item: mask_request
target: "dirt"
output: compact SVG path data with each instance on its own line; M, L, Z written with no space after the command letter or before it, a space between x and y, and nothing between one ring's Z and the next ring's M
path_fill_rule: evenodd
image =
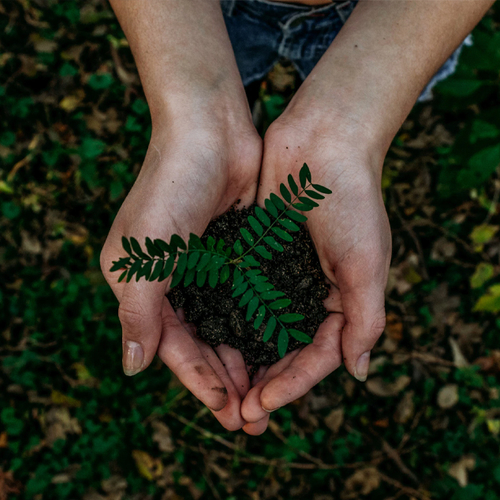
M241 297L232 298L232 276L229 280L213 289L207 284L200 288L193 284L186 287L179 285L172 290L168 296L174 308L183 307L187 321L196 325L197 336L214 348L223 343L240 350L247 364L255 370L258 366L272 364L280 359L277 349L277 330L268 342L264 343L262 337L267 321L256 331L253 327L253 317L251 322L245 321L246 307L239 308L238 303ZM254 255L261 263L261 271L277 289L285 293L293 303L279 313L292 312L303 314L305 319L289 326L296 328L313 337L321 323L328 315L322 301L328 296L328 288L312 241L304 225L299 232L291 233L295 239L290 243L280 240L284 248L282 253L271 249L272 261ZM231 245L240 237L239 227L244 227L251 230L246 218L254 213L252 208L239 211L232 209L210 223L201 241L211 236L218 240L222 237L227 244ZM290 337L288 352L305 345Z

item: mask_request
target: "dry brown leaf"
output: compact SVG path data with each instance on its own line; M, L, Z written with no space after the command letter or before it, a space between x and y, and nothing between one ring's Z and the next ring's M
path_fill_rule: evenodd
M166 453L172 453L175 449L169 427L161 421L154 420L151 425L154 430L152 438L158 445L159 450Z
M451 477L455 478L461 487L464 487L468 485L468 471L475 469L476 459L472 456L463 456L460 461L453 464L448 468L448 473Z
M325 418L325 423L328 428L332 430L333 433L337 434L344 421L344 408L342 407L337 409L332 410Z
M367 390L373 394L380 397L390 397L395 396L410 384L411 380L410 376L402 375L393 382L388 382L384 381L382 377L376 377L367 380L366 385Z
M394 419L397 423L404 424L408 422L412 418L414 414L415 407L413 399L414 395L414 391L410 391L405 393L403 397L400 402L399 402L394 415Z
M345 481L345 487L340 497L344 500L358 498L360 494L364 496L368 495L380 486L381 479L376 467L369 467L357 471Z
M437 402L439 407L443 409L447 409L451 408L458 403L459 399L458 389L458 385L454 384L448 384L440 389L437 396Z
M81 434L82 430L77 419L72 417L68 409L64 407L53 407L43 416L43 425L47 443L50 447L57 439L66 439L67 434Z
M452 355L454 364L456 368L464 368L469 366L469 363L463 354L457 342L453 338L449 338L448 340L452 351Z

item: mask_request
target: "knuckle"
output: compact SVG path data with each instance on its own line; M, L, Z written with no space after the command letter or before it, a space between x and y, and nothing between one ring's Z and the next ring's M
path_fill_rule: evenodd
M122 302L119 307L118 312L118 316L123 328L127 330L136 330L142 325L146 318L145 312L136 304Z

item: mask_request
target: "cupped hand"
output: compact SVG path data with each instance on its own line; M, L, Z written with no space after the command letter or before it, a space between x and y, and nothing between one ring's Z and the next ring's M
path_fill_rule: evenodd
M185 323L181 310L176 314L165 296L170 280L162 282L148 282L144 280L118 283L119 272L109 272L113 262L124 255L121 240L123 236L134 237L143 244L146 236L168 240L174 232L187 239L191 232L201 235L210 221L237 202L242 206L247 206L254 202L262 154L262 144L250 121L244 126L210 123L207 127L195 122L179 125L180 120L175 120L175 126L154 127L148 151L138 178L118 213L107 238L101 254L101 267L105 277L119 301L119 316L122 327L123 366L126 375L133 375L145 369L152 361L156 353L194 395L210 408L224 427L234 430L244 425L240 412L241 401L249 388L249 380L241 354L226 346L221 346L215 351L194 336L192 327Z
M385 151L375 152L339 132L314 125L308 120L288 120L284 116L273 123L264 138L264 157L257 200L260 205L270 192L279 193L279 186L291 172L296 180L303 163L309 164L313 182L327 186L333 192L319 202L319 206L306 213L308 219L306 223L317 251L322 268L330 285L330 292L325 304L329 314L315 335L313 343L298 351L291 352L270 368L248 393L242 404L242 416L248 423L242 428L250 434L259 434L266 429L270 412L283 406L307 393L310 389L344 362L348 371L360 381L364 381L367 375L371 350L384 329L385 323L384 293L390 263L391 247L390 228L381 193L380 176Z

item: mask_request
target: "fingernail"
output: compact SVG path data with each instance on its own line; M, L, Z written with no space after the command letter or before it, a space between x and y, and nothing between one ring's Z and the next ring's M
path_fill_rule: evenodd
M139 343L132 341L126 341L124 345L123 360L123 367L124 373L128 376L132 376L140 372L143 363L144 357L143 349Z
M370 360L370 351L367 351L359 357L354 370L354 377L358 380L362 382L366 381L368 373Z
M268 413L274 412L275 411L279 409L280 407L275 408L270 410L265 408L262 406L261 406L264 411Z

